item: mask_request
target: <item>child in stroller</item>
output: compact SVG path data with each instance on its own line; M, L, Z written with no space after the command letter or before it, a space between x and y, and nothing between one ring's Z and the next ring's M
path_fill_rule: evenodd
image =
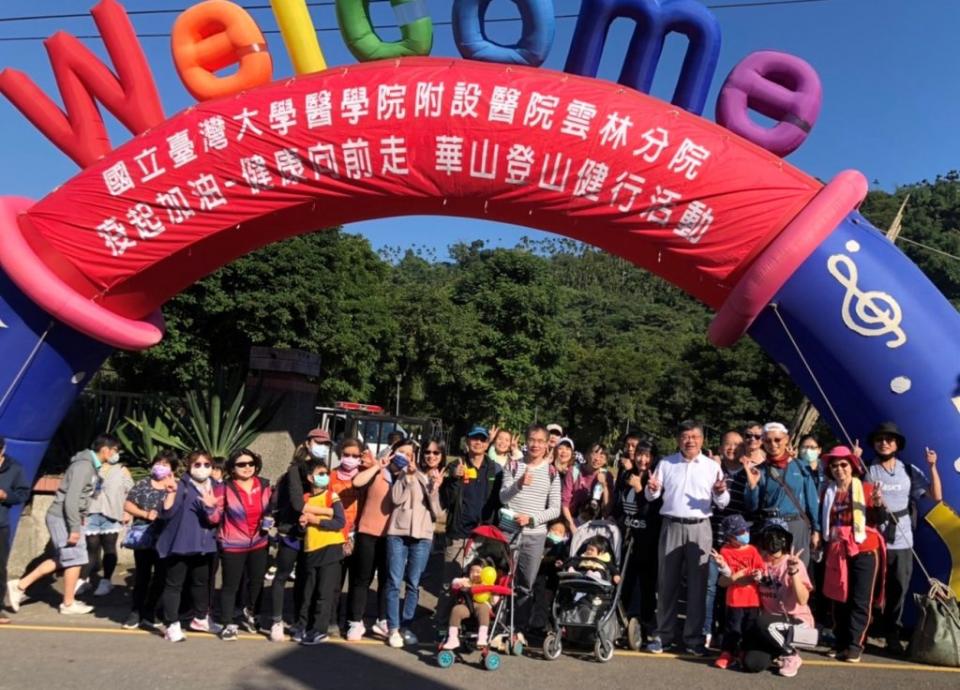
M596 659L604 663L613 657L614 641L620 636L623 622L619 606L622 584L619 574L619 566L629 554L620 554L622 544L620 531L613 522L602 520L593 520L582 525L576 530L571 541L570 553L574 555L563 565L553 606L550 629L544 640L543 649L546 658L552 660L558 658L562 652L564 641L582 646L593 644Z
M459 599L451 611L447 638L440 648L446 650L454 650L460 647L459 635L460 627L467 618L475 617L479 625L475 644L480 648L488 646L488 634L493 610L501 597L488 591L470 594L472 589L484 590L495 583L497 578L496 571L491 561L476 559L467 565L467 577L455 579L452 583L452 590L459 595Z

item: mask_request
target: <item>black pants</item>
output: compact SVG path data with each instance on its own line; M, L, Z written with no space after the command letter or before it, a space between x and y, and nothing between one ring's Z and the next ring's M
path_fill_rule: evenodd
M306 563L302 550L292 548L281 540L275 560L276 572L271 588L272 608L272 616L273 622L278 623L283 621L285 587L291 573L295 573L295 580L293 589L294 607L293 621L295 621L299 615L303 602L303 594L306 577Z
M878 567L878 553L874 551L861 553L848 559L848 592L846 602L834 602L834 632L838 651L862 652L870 622Z
M375 571L377 575L378 589L377 619L383 619L386 615L386 592L389 573L386 554L386 538L359 533L356 536L350 575L348 617L348 621L362 621L365 613L369 588Z
M911 549L888 549L887 554L886 580L885 587L885 606L881 620L882 630L888 644L900 642L900 621L913 570L913 559Z
M542 630L552 623L552 607L558 585L558 573L554 558L545 558L534 582L533 591L533 609L530 619L530 629L536 631Z
M152 622L156 620L156 610L165 585L161 559L154 549L139 549L134 551L135 570L131 612L138 614L141 620Z
M9 527L0 527L0 586L5 587L8 579L8 573L7 568L11 546L9 541L10 537L10 532ZM2 602L0 602L0 610L2 610Z
M189 578L189 587L193 605L193 614L195 618L202 618L209 614L210 595L209 591L211 554L199 554L183 555L173 554L162 561L165 574L165 584L163 594L164 620L168 625L178 621L181 594L185 583Z
M756 626L759 615L759 609L754 607L736 607L726 606L724 622L722 650L734 654L740 651L743 637Z
M88 554L88 562L82 569L81 577L87 579L98 572L102 566L104 579L110 580L116 568L118 561L118 554L117 550L119 537L119 533L111 533L107 534L94 534L85 536Z
M332 613L335 609L340 581L343 552L342 545L337 544L305 554L306 570L302 605L297 623L303 630L313 630L326 634Z
M264 576L267 568L268 554L268 548L264 547L253 551L238 553L222 552L220 557L222 568L222 576L220 614L222 625L234 624L235 606L243 577L246 576L250 606L255 615L259 609Z
M636 536L624 577L625 610L627 619L634 618L639 619L644 635L651 636L655 634L657 625L656 616L658 565L658 555L657 534L648 537L644 536Z
M743 670L749 673L758 673L767 669L775 658L796 653L792 645L792 627L794 622L784 615L777 615L764 612L759 614L753 626L745 631L741 645L744 655ZM735 610L728 608L728 612Z

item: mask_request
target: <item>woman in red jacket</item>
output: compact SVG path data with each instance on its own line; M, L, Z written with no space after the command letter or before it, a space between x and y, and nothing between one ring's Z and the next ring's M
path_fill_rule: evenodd
M269 482L258 475L262 469L262 458L249 449L239 449L230 455L225 464L225 481L216 487L216 496L223 516L218 533L222 554L221 616L224 627L220 635L223 640L237 640L238 628L234 621L234 609L240 582L245 573L249 589L249 599L252 609L243 609L243 624L251 633L258 629L257 615L268 558L268 531L273 521L268 509L272 492Z

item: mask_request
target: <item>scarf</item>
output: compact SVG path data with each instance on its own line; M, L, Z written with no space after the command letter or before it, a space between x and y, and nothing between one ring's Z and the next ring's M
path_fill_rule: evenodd
M855 543L860 544L866 540L866 504L862 481L854 476L849 490L853 512L853 530ZM821 505L821 526L823 535L830 535L830 517L838 489L835 481L830 481L826 487Z
M768 457L768 462L773 466L781 470L785 470L787 466L791 459L791 457L789 454L785 454L777 458L772 457Z
M351 470L344 470L342 466L337 468L336 473L338 478L344 481L351 481L359 472L359 466Z

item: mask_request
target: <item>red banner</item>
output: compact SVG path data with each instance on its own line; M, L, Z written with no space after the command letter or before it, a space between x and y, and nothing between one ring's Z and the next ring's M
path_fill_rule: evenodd
M412 214L458 215L484 218L551 231L595 245L657 273L716 308L751 261L818 191L822 185L777 157L700 118L620 85L545 70L458 60L417 58L355 65L275 83L235 97L198 104L123 145L36 204L20 219L24 235L35 252L69 285L124 317L140 318L195 281L238 256L285 237L364 219Z

